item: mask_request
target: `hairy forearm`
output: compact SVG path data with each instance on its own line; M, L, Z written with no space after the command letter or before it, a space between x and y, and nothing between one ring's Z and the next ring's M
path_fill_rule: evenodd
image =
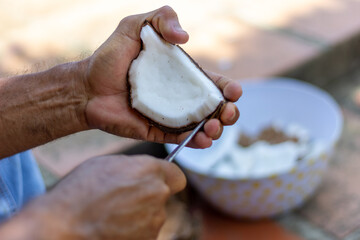
M43 72L0 79L0 158L5 157L67 135L87 129L87 125L84 111L87 102L86 91L83 80L83 72L86 65L86 61L71 63L60 65Z

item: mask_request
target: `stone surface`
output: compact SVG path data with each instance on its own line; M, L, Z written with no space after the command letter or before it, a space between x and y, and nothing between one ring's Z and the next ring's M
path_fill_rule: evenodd
M360 84L360 70L356 70L341 78L333 84L328 86L327 89L337 100L343 108L344 118L344 129L323 184L316 195L299 213L307 219L319 226L325 230L340 238L347 238L351 239L352 236L357 236L356 231L360 226L360 190L357 183L360 181L358 170L360 166L359 158L360 154L360 107L356 104L355 97Z
M217 55L217 59L211 58L206 54L194 54L195 60L205 69L220 73L233 79L241 79L258 78L276 75L289 69L291 69L304 63L318 54L320 50L318 47L306 44L296 39L285 37L274 32L264 30L253 27L240 22L234 22L236 29L242 33L238 36L234 36L232 40L227 44L231 49L232 55L221 54L221 52L213 51ZM208 49L218 49L218 47L213 46ZM192 48L190 48L190 55Z
M337 238L331 234L322 229L316 225L310 222L306 219L295 212L291 213L290 213L277 217L276 219L279 224L289 231L290 231L305 239L310 240L336 240Z
M345 40L353 35L358 33L360 26L359 16L360 8L360 1L356 0L324 0L320 1L313 1L315 4L321 2L322 4L314 8L306 15L295 18L289 23L287 27L297 32L320 40L326 44L331 46Z
M281 30L285 34L290 34L303 40L316 45L329 46L343 41L347 38L357 34L360 27L359 17L360 5L360 1L356 0L301 0L283 1L279 0L271 1L261 0L256 2L244 1L238 1L233 5L232 12L236 12L236 16L240 19L249 23L263 28Z
M324 182L316 195L299 213L311 221L321 226L328 231L341 238L344 237L356 229L360 227L360 189L357 184L360 180L360 175L358 174L360 167L359 157L360 155L360 117L344 109L345 119L345 123L343 136L340 141L336 152L329 169L325 177Z
M317 85L321 87L325 87L333 82L341 81L344 75L355 70L359 68L360 64L360 30L358 33L352 36L348 39L336 45L333 45L323 50L321 54L300 66L298 66L292 69L288 69L284 72L280 73L281 76L284 76L301 79L312 83Z
M89 55L110 35L121 18L132 14L144 12L154 9L166 3L165 1L159 0L148 2L139 0L131 1L99 1L95 0L89 1L80 0L74 3L54 1L48 2L37 0L36 8L33 2L21 0L15 4L7 0L0 3L3 8L7 7L8 11L0 16L0 20L4 23L0 29L1 38L0 45L0 68L5 69L7 74L29 71L36 71L40 65L50 66L49 62L63 62L70 59L77 59L81 55ZM221 1L201 1L195 2L188 0L184 1L173 2L172 6L178 13L181 22L185 30L189 32L190 38L189 42L183 46L205 69L221 73L233 78L242 78L261 77L278 73L302 63L318 53L318 46L305 43L291 36L283 36L274 31L270 31L244 23L239 17L239 10L244 7L231 0Z

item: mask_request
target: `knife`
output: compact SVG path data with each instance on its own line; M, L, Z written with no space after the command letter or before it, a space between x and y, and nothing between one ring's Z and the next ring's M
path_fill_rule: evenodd
M206 123L207 119L204 119L204 120L200 122L194 130L178 145L165 159L166 161L171 162L172 162L175 157L186 145L195 135L202 127L205 123Z

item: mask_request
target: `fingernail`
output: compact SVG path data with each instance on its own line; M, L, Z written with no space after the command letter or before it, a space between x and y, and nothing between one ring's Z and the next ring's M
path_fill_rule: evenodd
M173 30L179 33L185 33L187 32L183 30L180 25L176 24L173 26Z
M230 119L230 120L234 120L236 116L236 112L237 111L233 110L233 113Z
M219 136L221 133L221 128L219 126L218 129L216 133L216 136Z

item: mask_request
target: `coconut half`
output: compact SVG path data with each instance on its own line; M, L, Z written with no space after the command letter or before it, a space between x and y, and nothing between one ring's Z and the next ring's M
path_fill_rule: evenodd
M131 64L128 74L128 78L130 90L130 100L131 106L148 119L153 124L163 130L169 132L181 132L189 130L195 127L200 121L211 116L218 112L225 101L223 94L213 82L190 56L183 51L179 46L168 43L160 36L148 22L145 22L140 34L142 42L142 49L137 57Z

